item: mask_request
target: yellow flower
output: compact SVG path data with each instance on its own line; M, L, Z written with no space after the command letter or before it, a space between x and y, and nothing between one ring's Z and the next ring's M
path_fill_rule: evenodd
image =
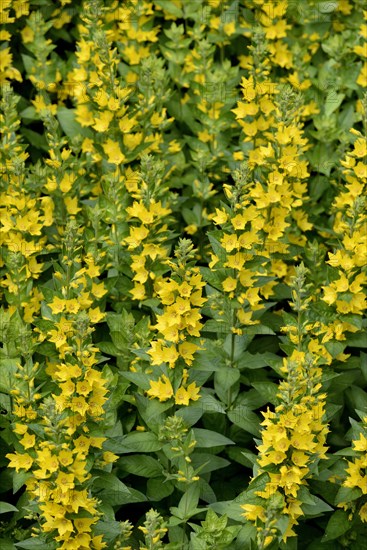
M361 70L356 82L357 82L357 84L363 87L367 87L367 62L365 62Z
M60 489L62 493L64 493L74 488L75 485L74 480L74 474L69 474L62 472L60 472L57 477L55 481L55 482Z
M191 365L193 361L194 357L194 354L199 348L200 350L199 346L193 343L185 341L181 344L178 345L178 350L179 354L184 360L187 365Z
M78 197L76 196L72 197L68 196L69 197L64 197L64 201L67 211L67 212L73 216L77 214L81 209L78 205Z
M71 534L74 530L73 523L69 520L64 517L63 518L51 519L47 521L42 525L42 529L46 532L50 532L57 529L60 537L65 537L67 533Z
M219 224L221 225L225 224L228 218L228 216L226 212L217 208L216 209L216 215L212 216L212 218L215 224Z
M109 451L107 451L103 453L103 461L107 464L109 464L115 462L119 457L113 453Z
M73 173L72 172L68 172L66 173L65 173L60 183L60 190L64 193L68 193L71 189L75 181L77 176Z
M175 403L179 405L189 405L189 397L188 393L185 388L181 386L177 391L175 394Z
M33 448L35 445L35 435L26 433L22 439L21 438L20 442L25 449Z
M166 375L162 375L157 381L150 381L150 388L147 392L150 398L158 398L160 402L165 401L169 399L173 396L173 389L170 381Z
M27 431L28 428L26 424L22 424L16 423L15 426L15 428L13 428L13 432L19 435L24 435Z
M128 245L128 249L131 250L139 246L144 239L148 236L149 232L149 231L146 227L142 226L138 227L131 227L130 230L130 235L124 239L123 240L121 244L127 243Z
M125 133L123 137L123 142L125 146L128 150L132 150L136 148L141 142L143 138L143 134L141 132L137 133L133 133L129 134L130 133Z
M10 461L9 466L16 469L16 472L19 472L20 469L23 469L27 471L32 467L33 461L32 457L26 453L22 454L17 452L13 453L9 453L4 456Z
M239 247L238 241L236 235L225 234L221 240L221 244L224 249L228 252L232 252L234 249Z
M76 528L79 533L91 532L91 526L95 523L97 522L98 518L77 518L73 520L73 521Z
M78 396L79 397L74 397L71 399L70 408L74 413L78 413L83 416L85 415L88 410L89 406L84 397Z
M102 282L98 284L93 282L92 285L91 292L94 297L98 299L102 298L108 291L107 290L105 287L103 282Z
M68 450L61 450L58 455L57 458L60 464L65 467L69 466L73 461L73 455L72 451Z
M95 307L88 310L88 315L92 324L97 323L104 319L105 317L105 313L100 311L99 307Z
M353 448L357 451L367 452L367 438L362 434L360 434L360 438L358 440L354 440L353 443Z
M108 162L119 165L120 164L125 160L125 155L121 152L120 147L118 143L109 138L108 138L106 142L102 145L103 149L106 154L108 158Z
M233 277L227 277L222 283L223 290L226 292L231 292L235 290L237 286L237 279L231 278Z
M93 115L86 105L82 104L78 104L75 110L76 115L75 118L78 123L83 127L91 126L94 122L94 118Z
M135 283L133 289L129 290L129 292L132 296L134 300L143 300L147 297L145 289L144 284L139 283Z
M352 153L358 157L363 157L367 156L367 140L362 138L358 138L354 143L354 152Z
M153 222L154 218L153 212L149 210L145 207L143 203L136 201L134 201L132 206L126 208L127 213L129 214L129 218L137 218L141 220L143 224L149 224Z
M366 503L360 508L359 513L359 515L361 519L363 522L367 522L367 503Z
M246 312L242 309L237 310L237 317L240 322L244 325L251 325L258 324L260 320L252 320L252 312L250 311Z
M98 132L106 132L114 116L112 112L108 111L104 111L100 114L100 118L95 118L95 123L92 127Z
M80 436L75 440L74 441L74 453L76 453L79 455L83 456L87 454L90 446L91 444L91 439L85 436Z
M166 347L162 348L162 351L163 361L168 363L170 368L173 368L176 362L179 357L179 353L177 351L175 346L173 345L174 346Z
M200 387L196 386L196 384L197 383L193 382L187 386L187 392L189 395L190 400L197 401L201 396L199 395L200 389Z
M255 521L259 519L264 522L266 521L265 508L260 505L248 504L244 504L240 506L245 511L242 515L247 519L250 521Z

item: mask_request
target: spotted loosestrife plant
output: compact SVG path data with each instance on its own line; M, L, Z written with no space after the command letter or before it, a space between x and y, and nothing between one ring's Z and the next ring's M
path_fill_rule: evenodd
M275 540L284 541L296 534L294 528L303 514L302 505L307 489L307 479L313 476L318 462L326 457L326 436L328 429L325 419L325 404L326 394L322 392L322 358L310 351L312 339L309 333L311 327L307 315L307 309L311 299L307 294L305 267L301 264L296 270L292 285L292 300L291 305L297 317L286 315L287 324L284 328L290 342L288 357L284 358L280 370L284 378L279 384L278 393L278 404L273 411L263 412L264 419L262 423L261 442L257 447L259 452L253 483L263 474L263 489L255 491L255 503L246 503L242 505L245 518L255 523L257 527L257 542L259 548L265 548Z
M156 295L154 288L154 280L166 272L166 263L170 250L169 242L173 236L170 227L172 223L172 210L170 205L172 198L167 187L167 173L164 163L151 155L144 155L141 159L140 169L135 178L130 177L130 181L126 180L125 184L130 195L134 200L126 209L129 226L129 234L121 240L121 244L129 254L129 260L126 267L131 270L133 286L129 292L134 300L141 302Z
M0 360L0 547L8 548L144 550L293 549L299 543L305 549L365 547L366 517L366 267L366 65L367 12L363 0L310 1L133 0L0 1Z
M44 233L46 228L53 224L53 204L50 197L40 197L34 189L31 175L26 173L25 162L28 157L28 153L17 132L20 122L17 115L16 106L19 100L8 85L5 84L3 97L1 103L1 173L2 181L0 190L1 202L1 225L0 242L3 252L0 261L0 266L2 277L2 286L10 314L17 311L24 319L28 323L32 321L35 314L39 312L42 294L35 284L45 266L39 258L43 248L47 246L47 238Z
M92 475L90 471L93 464L105 467L117 458L112 452L103 452L102 445L105 439L99 426L103 418L107 391L106 382L101 371L96 368L98 348L91 341L92 325L101 321L104 315L95 303L96 297L103 295L103 283L98 285L92 281L99 271L91 257L82 257L81 232L72 219L63 232L63 247L59 269L54 274L54 290L47 289L42 319L36 322L40 342L46 341L54 348L45 370L49 377L52 390L48 392L36 411L28 411L34 397L35 402L42 397L39 393L35 395L34 383L38 370L27 364L19 368L19 375L25 374L24 379L28 382L27 395L19 389L12 391L17 405L13 412L15 432L23 449L7 455L11 466L18 471L30 472L26 480L26 485L32 517L39 521L38 533L45 541L54 539L60 548L104 548L103 536L92 532L101 515L98 506L98 501L91 493ZM27 425L30 420L38 423L39 429L32 433Z
M166 260L171 270L171 276L158 278L155 282L155 290L163 309L162 313L157 315L156 324L152 326L158 335L152 340L151 348L147 351L153 369L164 364L168 366L169 370L155 381L150 381L150 388L147 393L150 398L158 398L161 402L173 398L177 405L189 405L190 400L195 401L200 398L200 389L194 381L190 382L189 366L191 366L196 352L201 346L197 343L200 336L200 331L202 327L200 309L206 301L202 294L202 289L205 285L199 270L191 260L194 254L192 242L187 239L181 239L175 251L175 260ZM176 389L172 385L173 375L179 383Z

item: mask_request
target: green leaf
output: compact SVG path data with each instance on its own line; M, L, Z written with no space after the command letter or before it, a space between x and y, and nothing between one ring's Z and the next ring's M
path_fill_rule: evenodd
M133 455L120 458L117 462L116 465L124 471L138 476L152 478L160 476L162 473L162 466L157 460L150 456L144 455L138 455Z
M188 520L195 512L196 514L197 506L199 501L200 489L199 484L196 483L189 486L180 500L178 507L179 513L178 517Z
M95 527L96 534L103 534L105 539L110 542L117 538L121 533L121 523L118 521L99 521Z
M32 120L36 120L40 117L39 116L36 112L35 108L32 104L32 106L29 106L20 112L20 116L23 118Z
M275 360L279 362L279 357L275 354L270 352L266 352L262 353L252 354L247 351L242 354L240 359L238 362L238 369L258 369L262 368L266 366L271 366L270 362Z
M105 450L108 450L114 453L121 454L137 452L153 452L161 449L162 445L155 434L148 432L132 432L127 435L112 438L105 442L104 446Z
M15 543L15 546L21 548L33 550L54 550L56 547L56 543L47 543L44 541L40 540L37 538L31 538Z
M202 407L203 412L208 414L212 413L216 413L225 414L225 410L222 403L216 399L210 394L204 392L209 390L202 389L202 396L198 402L198 406Z
M326 527L325 534L323 538L322 537L322 542L327 542L336 539L351 529L351 523L348 517L348 513L342 510L337 510L331 517Z
M212 471L216 471L229 465L231 465L229 461L221 457L219 457L210 453L203 453L195 452L192 456L191 454L192 465L194 468L196 470L200 468L200 474L207 473Z
M206 480L202 477L201 477L198 482L197 482L200 488L200 499L209 504L213 504L212 503L217 501L216 495L215 494L212 488Z
M234 550L251 550L251 543L256 537L256 527L253 523L247 522L241 529L237 536L236 543L234 546ZM242 516L241 523L246 522Z
M138 394L135 394L135 400L137 408L142 418L147 425L153 432L157 432L160 424L164 422L164 413L173 406L170 402L166 402L162 403L157 400L151 400L148 398Z
M262 381L258 382L252 382L251 384L258 392L262 397L266 398L266 402L273 404L277 403L277 395L279 390L278 385L272 382L268 381Z
M315 146L312 149L312 150L306 153L306 157L308 157L312 167L316 171L329 177L331 171L334 167L338 161L338 158L330 145L321 142L317 142Z
M246 490L236 497L235 501L242 504L246 502L251 498L255 497L256 501L258 498L254 493L257 492L264 491L267 484L269 480L269 476L267 472L263 472L263 473L254 477L249 486Z
M22 488L26 481L31 477L32 477L32 474L28 472L14 472L13 475L13 491L14 495L20 488Z
M10 504L6 502L0 502L0 514L16 511L19 511L18 508L17 508L11 504Z
M111 342L105 341L107 342L99 342L98 345L99 349L104 353L106 353L115 357L119 356L121 354L120 353L117 347Z
M246 406L237 406L232 410L227 412L228 417L235 425L252 434L256 436L260 436L260 421L257 415Z
M363 493L362 492L360 488L356 487L352 488L344 487L340 487L335 498L335 505L338 505L344 502L348 502L348 503L361 497Z
M354 334L348 335L348 347L365 348L367 348L367 339L364 333L359 333L361 334Z
M365 380L367 381L367 354L363 352L361 352L360 355L360 366Z
M0 358L0 370L1 374L0 379L0 392L8 394L14 387L14 382L15 378L14 377L17 371L17 364L19 363L19 359L6 358Z
M324 106L324 112L327 117L329 117L334 111L338 109L346 95L342 94L337 94L333 91L332 91L326 96Z
M102 472L94 481L93 486L98 498L112 506L128 504L135 502L142 502L147 500L144 494L132 488L128 487L123 483L113 474Z
M336 495L338 491L338 485L329 481L322 479L323 480L312 479L309 483L311 493L320 495L323 499L325 501L329 504L333 506L335 502ZM301 496L298 500L304 501ZM335 457L336 462L339 457ZM327 474L329 475L329 470L327 470Z
M198 535L192 532L191 534L190 543L190 550L207 550L208 548L207 542L205 540L198 538Z
M134 383L138 387L144 390L148 390L150 387L150 378L147 374L135 372L121 372L121 376L126 379Z
M0 546L1 550L16 550L16 548L13 543L10 539L6 539L0 538Z
M215 372L214 379L214 385L216 393L223 403L230 404L229 399L229 391L234 385L237 391L233 390L237 395L239 387L238 383L240 376L240 371L232 367L224 367L219 371Z
M302 509L305 515L305 516L312 517L324 514L322 513L333 511L333 508L320 498L310 494L310 497L313 502L310 504L306 503L302 505Z
M309 185L310 189L309 194L310 192L310 197L315 201L317 201L329 188L329 178L323 175L319 174L314 177L310 179L310 183Z
M147 485L147 498L152 501L158 501L163 499L172 494L174 490L174 485L171 481L167 481L164 477L153 478L148 480Z
M48 151L48 146L47 141L44 135L42 135L32 130L26 128L22 128L20 132L32 145L33 146L43 150L44 151Z
M231 445L235 443L228 438L219 433L210 430L198 428L193 428L194 436L195 441L196 439L196 447L208 448L218 446L227 445Z
M205 349L196 352L193 364L191 368L198 370L209 371L211 372L220 370L225 363L225 353L215 345L212 344L213 340L206 339L204 345Z
M257 461L257 456L249 451L244 451L239 447L232 447L227 450L227 454L229 458L248 468L252 469L254 465Z
M209 319L209 320L205 322L204 326L202 329L203 332L210 332L215 333L221 336L226 335L231 333L231 328L229 323L224 320L219 320Z
M357 386L352 385L349 389L346 390L345 394L347 401L349 401L353 409L358 409L365 410L367 402L367 393L361 388Z
M201 405L197 404L188 406L180 408L176 413L176 416L180 416L184 420L186 425L190 427L197 423L197 422L202 416L204 412L202 405L202 403L199 404Z
M210 504L210 508L216 512L221 515L226 515L230 518L236 521L240 521L241 523L245 520L242 515L243 511L238 503L233 501L220 501L222 502L217 502Z

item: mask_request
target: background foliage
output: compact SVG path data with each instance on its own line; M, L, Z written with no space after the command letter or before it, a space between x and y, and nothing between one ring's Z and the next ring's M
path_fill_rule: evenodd
M127 1L3 0L0 7L1 177L0 444L0 544L2 549L225 549L364 549L367 527L367 382L365 297L367 248L365 201L367 174L366 116L367 110L367 12L363 0L309 1L132 0Z

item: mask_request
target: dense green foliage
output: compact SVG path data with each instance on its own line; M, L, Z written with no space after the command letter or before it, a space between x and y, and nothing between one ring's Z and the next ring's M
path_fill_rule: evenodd
M367 224L365 199L367 183L367 12L363 0L221 1L217 0L0 1L1 164L0 203L0 428L0 549L243 550L363 550L367 533L367 363L366 342Z

